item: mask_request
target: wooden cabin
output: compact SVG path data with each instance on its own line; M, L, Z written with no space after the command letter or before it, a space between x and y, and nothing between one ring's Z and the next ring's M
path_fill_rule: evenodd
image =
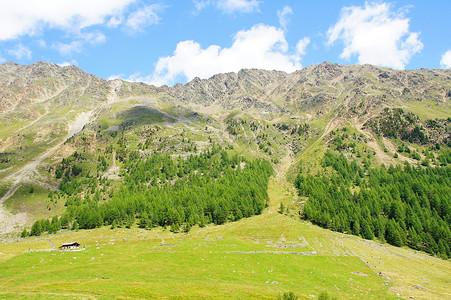
M78 249L80 245L78 242L72 242L70 243L65 243L59 247L59 249L64 250L69 250Z

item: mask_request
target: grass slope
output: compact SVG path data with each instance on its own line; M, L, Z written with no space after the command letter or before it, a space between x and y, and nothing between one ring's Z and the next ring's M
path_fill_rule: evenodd
M291 187L271 179L269 190L271 205L262 215L223 225L195 228L187 234L175 234L160 228L152 230L99 228L92 231L62 232L57 235L29 238L0 246L0 298L34 298L83 298L100 299L121 298L131 299L148 298L206 298L275 299L280 293L292 291L301 298L315 298L323 291L342 299L387 299L396 298L396 293L403 297L446 298L451 296L449 275L451 271L450 263L411 250L396 248L325 230L277 213L276 209L281 201L288 203L292 201ZM77 252L41 251L68 241L79 241L87 250ZM294 252L314 255L287 254L283 252Z
M14 214L22 213L26 213L38 219L41 218L47 218L48 216L61 215L64 211L64 203L61 201L57 202L56 198L53 202L48 198L49 191L43 187L36 185L27 184L20 186L13 196L7 199L3 204L6 209ZM33 222L30 219L26 226L31 226ZM34 192L29 192L31 188Z

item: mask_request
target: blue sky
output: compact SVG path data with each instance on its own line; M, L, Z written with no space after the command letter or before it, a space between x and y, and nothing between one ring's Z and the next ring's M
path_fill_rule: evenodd
M289 72L326 61L342 64L359 64L368 63L398 69L441 68L451 68L451 0L409 1L365 1L241 0L188 0L184 1L122 0L26 0L2 1L0 15L0 63L11 61L22 64L30 64L37 61L47 61L63 65L74 64L87 72L103 78L120 78L133 81L141 81L157 85L183 83L196 77L207 78L217 73L238 71L242 68L274 69Z

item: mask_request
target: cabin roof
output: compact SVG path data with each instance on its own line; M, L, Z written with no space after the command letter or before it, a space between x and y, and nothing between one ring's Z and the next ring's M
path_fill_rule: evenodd
M63 246L68 246L77 245L81 245L77 242L71 242L69 243L65 243L61 245Z

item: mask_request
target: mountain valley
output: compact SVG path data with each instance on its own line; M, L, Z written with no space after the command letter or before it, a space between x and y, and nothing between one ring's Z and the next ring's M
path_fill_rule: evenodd
M28 66L8 62L0 66L0 283L5 288L0 295L7 298L33 298L37 295L47 298L187 298L278 298L293 292L302 299L325 297L372 299L389 298L442 299L451 297L451 197L451 70L424 69L399 71L370 65L339 65L326 62L291 73L250 69L215 75L208 79L196 78L184 85L154 87L144 83L102 79L71 66L62 67L41 61ZM55 250L57 245L72 241L82 242L85 251L67 253ZM72 276L59 274L66 269L77 274Z

